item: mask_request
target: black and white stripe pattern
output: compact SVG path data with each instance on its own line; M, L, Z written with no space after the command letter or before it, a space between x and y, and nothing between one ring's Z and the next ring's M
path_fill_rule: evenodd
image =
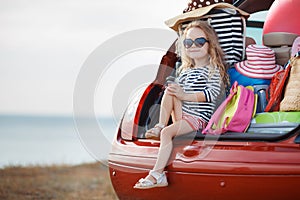
M224 51L225 55L226 62L230 65L234 64L234 63L242 61L244 56L243 51L244 53L245 33L245 21L243 17L237 12L233 10L225 9L215 9L208 13L206 18L207 22L213 27L216 32L218 36L220 45Z
M194 102L184 101L182 107L183 111L194 116L199 117L208 122L211 116L215 109L217 99L221 92L221 85L220 74L218 69L212 70L207 67L201 68L195 68L189 69L181 73L178 79L180 85L186 93L191 93L204 92L207 102Z

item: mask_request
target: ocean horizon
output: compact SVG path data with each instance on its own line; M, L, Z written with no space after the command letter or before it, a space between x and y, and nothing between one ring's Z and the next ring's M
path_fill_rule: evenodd
M56 116L16 115L0 115L0 168L8 166L48 165L63 164L68 164L72 165L93 162L107 159L109 148L115 134L118 121L112 117L100 117L96 119L100 128L95 131L100 134L98 138L89 138L88 131L79 131L77 125L74 120L73 116ZM92 140L95 147L89 147L89 141ZM89 119L87 119L84 124L89 127ZM100 153L94 152L94 149L98 149Z

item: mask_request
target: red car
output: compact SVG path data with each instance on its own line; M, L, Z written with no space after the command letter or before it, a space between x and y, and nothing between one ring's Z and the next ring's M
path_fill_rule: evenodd
M145 139L144 133L157 122L157 111L149 111L151 106L160 102L163 91L163 85L157 83L169 76L171 72L159 68L156 80L148 86L138 101L133 101L128 107L122 119L109 156L109 165L111 181L118 197L122 199L241 199L295 199L300 197L300 123L274 124L270 127L266 126L261 129L255 129L250 133L238 133L230 132L220 136L207 136L197 133L195 137L191 135L174 138L174 149L170 159L170 163L166 168L169 185L168 187L145 190L137 190L132 188L139 179L146 176L155 163L160 142L155 140ZM252 13L262 10L268 10L273 2L272 0L241 0L233 1L234 5L248 12ZM247 26L262 27L263 22L253 22L249 21ZM163 60L162 64L169 64L171 60ZM281 0L292 4L297 0L291 1ZM299 24L294 27L300 33ZM284 15L283 10L280 14L272 13L274 15ZM167 56L172 57L172 53L168 52Z

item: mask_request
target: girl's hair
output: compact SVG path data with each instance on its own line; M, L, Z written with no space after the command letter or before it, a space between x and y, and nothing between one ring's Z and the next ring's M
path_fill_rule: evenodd
M199 21L194 21L188 24L186 28L182 31L181 30L179 34L180 36L177 43L177 52L178 54L181 58L182 64L179 70L181 71L189 68L193 68L195 64L193 59L187 56L185 52L185 48L183 44L183 41L186 37L187 31L191 28L195 27L200 29L203 31L207 38L209 47L208 50L209 57L210 67L212 67L210 73L213 73L216 66L219 69L222 81L225 86L229 85L229 80L227 72L227 69L224 58L225 57L222 49L220 46L216 32L214 30L207 22L197 20Z

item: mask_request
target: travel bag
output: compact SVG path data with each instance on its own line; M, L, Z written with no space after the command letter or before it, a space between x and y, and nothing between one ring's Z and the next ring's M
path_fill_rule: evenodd
M253 89L247 88L235 82L232 86L230 90L230 94L228 96L217 109L209 121L207 127L201 132L204 134L209 134L218 135L224 133L228 131L237 132L245 132L249 125L252 118L256 111L256 102L255 98L256 98L254 94Z
M260 133L279 134L283 134L288 132L297 127L300 123L300 112L262 112L264 113L259 113L255 115L255 116L251 121L249 128L246 133Z

